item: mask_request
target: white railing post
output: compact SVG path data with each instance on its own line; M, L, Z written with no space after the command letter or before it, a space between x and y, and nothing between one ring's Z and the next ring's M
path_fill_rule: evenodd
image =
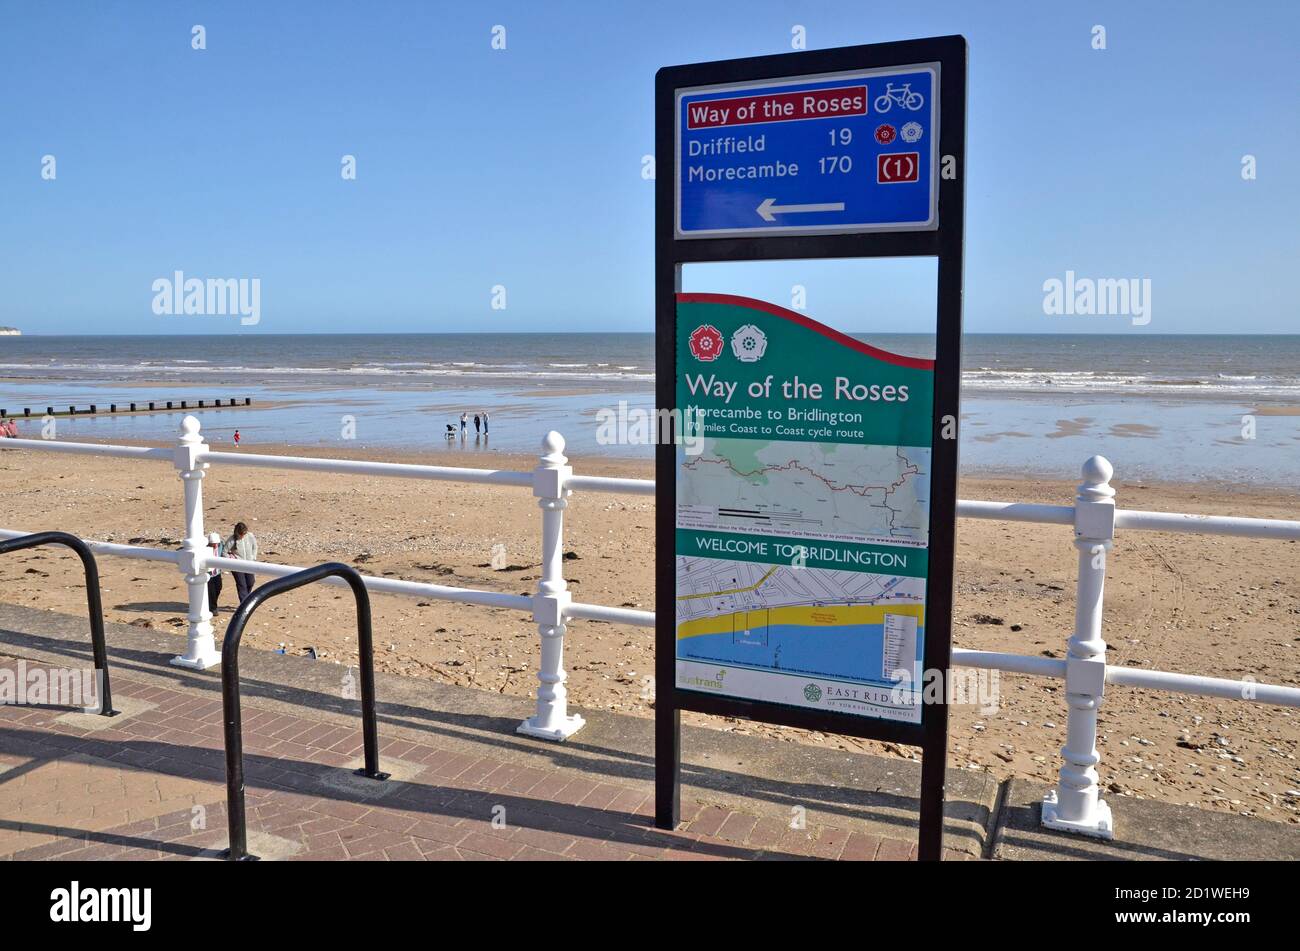
M176 561L188 588L188 640L186 653L171 660L174 665L201 670L220 664L221 654L216 648L207 597L207 574L206 561L208 550L203 523L202 482L209 464L199 460L199 454L206 449L199 431L200 423L194 416L187 416L182 420L180 437L174 451L174 464L183 483L185 512L185 535Z
M571 491L565 487L573 472L563 452L565 444L563 437L552 430L542 441L544 452L534 473L534 494L542 511L542 549L541 574L533 610L541 637L536 714L522 722L518 728L518 733L561 742L585 726L585 720L579 715L568 715L563 658L566 612L571 600L563 574L563 514Z
M1102 635L1104 583L1107 553L1113 545L1115 520L1115 490L1108 484L1114 469L1106 458L1096 454L1082 465L1083 482L1078 488L1075 510L1075 545L1079 552L1075 628L1069 641L1066 661L1067 739L1061 751L1062 760L1057 787L1045 796L1042 807L1042 822L1045 827L1110 839L1114 832L1110 807L1100 797L1097 768L1100 758L1096 748L1098 710L1104 694L1106 663L1106 645Z

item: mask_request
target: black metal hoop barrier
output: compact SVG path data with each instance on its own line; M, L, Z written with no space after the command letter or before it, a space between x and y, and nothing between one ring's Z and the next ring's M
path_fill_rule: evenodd
M109 717L118 715L112 703L109 672L106 648L99 575L95 558L88 545L75 535L59 531L47 531L28 534L0 542L0 554L51 544L65 545L75 551L82 561L85 573L88 611L90 621L92 647L95 669L102 672L102 679L99 715Z
M245 626L256 609L266 600L308 584L330 577L342 577L351 587L356 601L358 638L360 659L364 754L364 767L355 774L381 781L390 777L378 769L378 745L373 663L372 624L370 602L361 574L355 569L342 563L326 563L275 579L251 591L238 607L227 628L222 649L222 694L227 780L227 807L230 846L225 854L228 859L247 861L258 858L248 853L247 839L242 740L242 720L239 687L238 653Z

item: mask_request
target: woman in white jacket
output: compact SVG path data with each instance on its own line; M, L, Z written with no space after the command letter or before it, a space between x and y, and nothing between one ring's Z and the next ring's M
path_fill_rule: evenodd
M225 541L224 548L226 556L243 560L256 561L258 557L258 548L256 538L242 521L235 525L233 535ZM255 580L253 573L232 571L236 585L238 597L242 603L254 586Z

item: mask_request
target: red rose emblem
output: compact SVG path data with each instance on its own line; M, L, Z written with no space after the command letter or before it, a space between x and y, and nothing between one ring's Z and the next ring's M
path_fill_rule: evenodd
M719 330L711 325L706 324L698 327L692 332L689 338L689 347L692 354L698 360L708 362L716 360L723 350L723 337Z
M896 137L896 130L891 124L882 124L875 130L875 139L881 144L887 145L893 142Z

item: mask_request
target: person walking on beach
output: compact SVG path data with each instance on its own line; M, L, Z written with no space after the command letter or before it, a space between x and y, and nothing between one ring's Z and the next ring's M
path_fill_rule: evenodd
M240 433L238 429L235 429L233 436L233 442L236 448L240 443L241 437Z
M223 585L221 569L212 567L209 571L209 578L207 584L209 610L215 616L218 612L218 601ZM208 538L208 547L212 550L213 556L221 557L222 541L218 533L212 531Z
M476 438L480 433L481 422L479 414L474 414L473 421L475 426L476 434Z
M460 434L463 439L467 434L467 419L468 421L467 413L462 412L460 419Z
M224 547L226 555L244 560L255 561L258 556L258 547L256 538L248 529L245 523L241 521L235 525L233 535L226 540ZM231 571L235 580L238 597L241 603L253 588L255 580L253 574L245 572Z
M483 433L486 436L488 433L488 413L484 410L481 415L482 415Z

